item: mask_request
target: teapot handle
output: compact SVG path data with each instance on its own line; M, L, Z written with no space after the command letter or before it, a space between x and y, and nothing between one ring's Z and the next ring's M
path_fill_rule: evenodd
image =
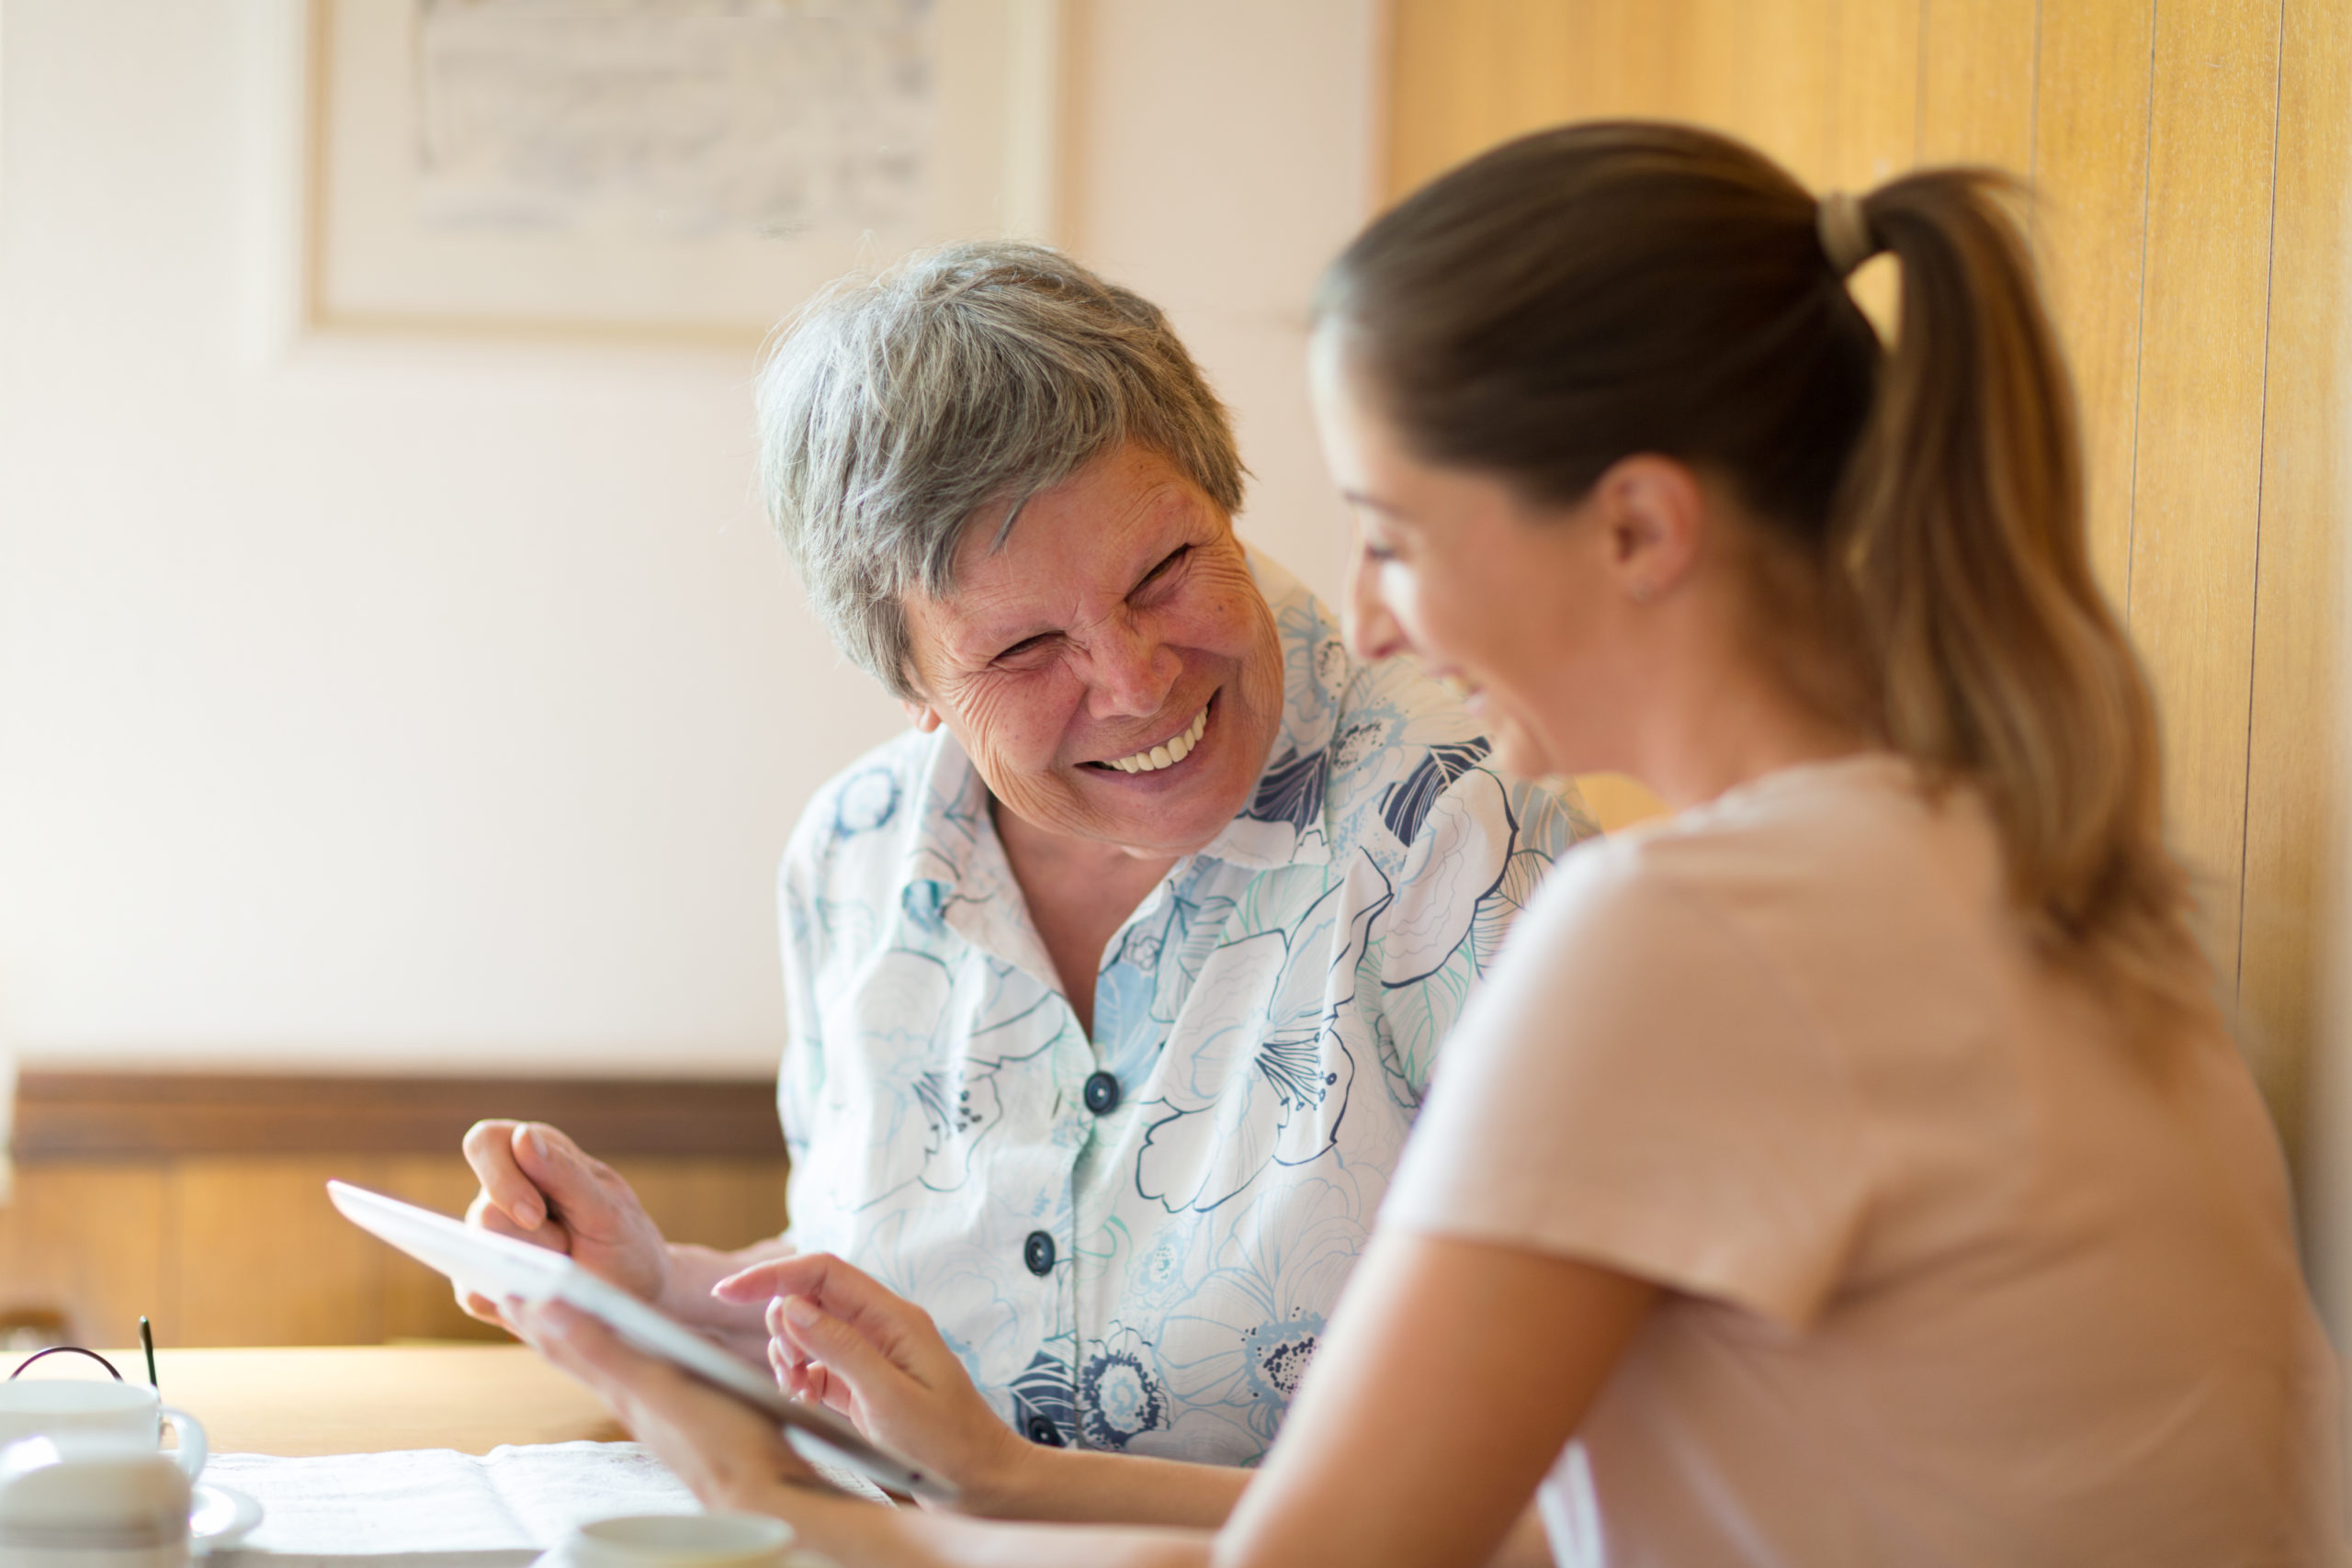
M204 1427L195 1417L175 1407L163 1406L159 1413L162 1418L169 1422L177 1435L178 1445L171 1455L192 1483L200 1472L209 1458L209 1445Z
M107 1359L97 1352L78 1346L60 1345L42 1349L27 1358L9 1375L9 1381L13 1381L36 1361L51 1355L68 1353L85 1356L96 1360L110 1373L117 1382L123 1382L121 1374Z

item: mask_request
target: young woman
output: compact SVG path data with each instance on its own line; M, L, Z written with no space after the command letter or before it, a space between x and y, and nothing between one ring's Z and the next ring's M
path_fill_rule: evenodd
M1465 1017L1363 1259L1272 1455L1214 1533L1004 1524L860 1506L812 1487L768 1427L560 1313L530 1324L543 1348L590 1382L712 1502L780 1512L844 1562L1480 1563L1535 1497L1560 1560L1621 1562L2304 1562L2338 1557L2335 1371L2298 1273L2280 1156L2185 926L2185 880L2161 842L2155 725L2143 675L2086 567L2070 391L1999 179L1935 171L1819 203L1758 154L1696 130L1613 123L1531 136L1453 172L1376 221L1333 266L1322 296L1312 367L1329 460L1362 524L1352 634L1365 654L1411 651L1474 693L1506 767L1527 775L1615 769L1645 780L1678 815L1562 860ZM970 1415L955 1360L921 1317L829 1258L766 1264L721 1289L774 1299L775 1357L786 1380L978 1485L1012 1461ZM1882 249L1903 274L1899 336L1883 351L1844 279Z

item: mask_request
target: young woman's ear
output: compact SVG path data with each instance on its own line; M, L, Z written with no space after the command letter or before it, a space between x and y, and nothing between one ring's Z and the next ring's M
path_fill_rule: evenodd
M1613 463L1596 483L1592 492L1605 542L1607 566L1624 595L1639 604L1668 595L1687 577L1698 556L1704 530L1705 504L1701 482L1688 465L1654 454L1635 454Z

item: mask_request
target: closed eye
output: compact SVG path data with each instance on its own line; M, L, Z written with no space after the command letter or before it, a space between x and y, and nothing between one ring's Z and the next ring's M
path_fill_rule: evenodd
M1057 634L1043 633L1023 639L1002 649L995 657L992 662L1002 663L1042 649Z
M1150 570L1136 585L1138 592L1163 580L1183 562L1190 554L1192 547L1188 545L1177 547Z
M1193 547L1185 544L1170 552L1139 579L1130 594L1131 598L1164 582L1184 565ZM999 665L1018 661L1041 650L1062 634L1048 631L1030 637L1005 647L990 661Z

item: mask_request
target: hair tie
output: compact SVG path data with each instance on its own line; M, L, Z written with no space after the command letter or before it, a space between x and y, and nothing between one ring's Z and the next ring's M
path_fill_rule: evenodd
M1840 280L1851 275L1855 269L1883 248L1875 238L1859 200L1848 192L1840 190L1826 193L1817 203L1815 226L1820 246Z

